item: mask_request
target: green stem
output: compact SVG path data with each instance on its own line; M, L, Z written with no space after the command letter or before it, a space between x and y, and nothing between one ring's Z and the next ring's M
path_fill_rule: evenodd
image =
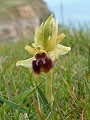
M45 94L46 98L49 103L52 102L53 102L54 99L52 91L52 80L53 70L51 71L47 74L46 85Z

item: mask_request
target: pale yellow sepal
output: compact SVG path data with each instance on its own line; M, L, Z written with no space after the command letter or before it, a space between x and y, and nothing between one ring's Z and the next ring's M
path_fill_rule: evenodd
M59 55L63 55L64 53L63 52L66 51L67 53L72 49L70 47L62 46L64 45L57 44L55 49L58 50L62 51L62 53ZM65 54L66 54L66 53L65 52Z
M20 65L27 68L32 69L32 62L35 58L33 56L32 58L24 60L18 61L16 64L16 66L19 66Z
M63 55L68 53L71 49L70 47L62 46L64 45L57 44L55 49L53 51L49 52L49 57L53 60L51 61L55 61L59 56L59 55Z

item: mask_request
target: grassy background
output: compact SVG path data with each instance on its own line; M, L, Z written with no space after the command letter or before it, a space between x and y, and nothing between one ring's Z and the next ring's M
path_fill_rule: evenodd
M17 61L21 59L25 59L30 57L32 56L28 54L28 52L24 50L24 48L28 43L30 46L33 41L32 40L28 41L23 41L16 43L0 43L0 120L26 120L27 114L30 120L90 120L90 45L89 47L90 41L90 29L87 27L82 27L82 26L77 29L73 28L72 30L68 28L61 28L60 27L59 32L63 32L66 34L66 38L60 43L64 45L70 46L72 50L66 55L60 56L58 60L56 61L54 69L53 78L53 92L55 100L54 99L54 104L53 108L50 108L50 103L48 103L44 95L45 85L45 80L46 78L44 74L43 74L39 76L34 75L31 71L22 67L16 67L15 65Z

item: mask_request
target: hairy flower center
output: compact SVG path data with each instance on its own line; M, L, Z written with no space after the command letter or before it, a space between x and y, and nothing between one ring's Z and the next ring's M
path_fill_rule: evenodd
M51 59L49 58L48 57L46 53L44 51L43 53L39 53L35 55L36 60L33 60L32 62L32 66L33 70L36 74L40 74L42 72L46 73L50 71L53 67L53 63Z

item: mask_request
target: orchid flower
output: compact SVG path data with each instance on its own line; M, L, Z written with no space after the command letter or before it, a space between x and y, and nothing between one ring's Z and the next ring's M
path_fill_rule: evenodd
M54 21L53 15L50 15L50 16L45 23L42 23L40 27L35 31L35 36L34 40L35 43L32 44L33 47L30 47L28 44L25 48L29 53L33 55L34 56L26 60L22 60L17 62L16 65L17 66L19 66L20 65L33 70L35 72L33 73L40 74L42 72L46 73L50 71L53 68L55 60L57 59L59 55L62 55L68 53L71 49L72 48L68 47L58 44L65 36L63 33L58 36L57 35L58 30L58 26L57 22Z
M47 74L51 71L52 71L54 64L54 63L59 56L59 55L63 55L68 53L71 49L70 47L67 47L59 44L60 41L65 37L64 33L61 33L61 34L57 36L58 28L58 23L56 22L55 21L52 14L51 14L48 19L47 19L45 23L42 23L40 27L36 29L35 33L34 42L33 44L32 42L32 47L31 47L28 45L24 48L32 55L34 56L30 58L25 60L18 61L16 64L16 66L19 66L20 65L25 67L31 69L34 73L39 74L43 72ZM52 93L52 78L50 76L51 73L48 75L50 80L48 82L47 80L46 90L47 88L46 93L46 98L47 98L50 103L52 99L52 95L50 99L50 94L53 94ZM50 81L51 81L51 83L49 83Z

